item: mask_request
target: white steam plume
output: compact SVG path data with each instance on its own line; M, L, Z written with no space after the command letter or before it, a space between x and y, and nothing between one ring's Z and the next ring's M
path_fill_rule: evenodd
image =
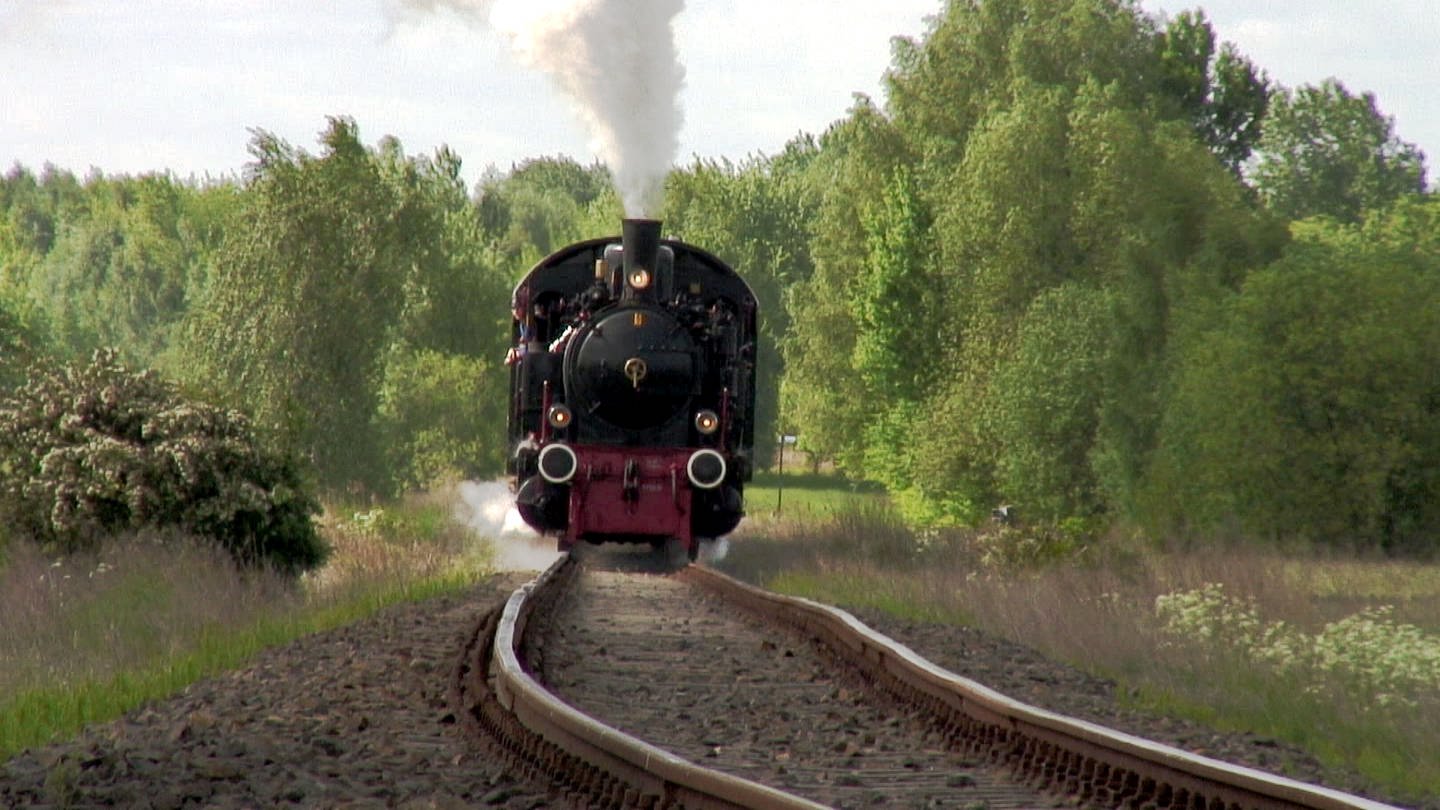
M400 0L409 9L428 11L446 8L483 21L506 36L523 62L548 74L573 101L592 134L592 146L610 168L628 215L642 217L658 214L665 177L676 158L683 115L679 100L684 78L671 23L684 7L684 0Z
M544 538L524 523L514 505L514 498L505 482L478 482L469 481L459 484L454 512L456 519L490 542L495 556L494 563L500 571L544 571L559 557L553 538Z
M54 13L67 4L68 0L12 0L8 2L0 2L0 41L14 41L33 35L48 23L47 13Z

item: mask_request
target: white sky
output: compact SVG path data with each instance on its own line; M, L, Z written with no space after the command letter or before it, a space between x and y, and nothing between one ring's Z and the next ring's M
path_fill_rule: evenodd
M489 163L504 169L527 157L564 153L589 162L588 134L545 79L521 68L498 37L444 13L423 17L400 14L391 0L127 0L0 0L0 172L18 162L37 170L47 162L84 174L94 167L110 174L170 170L181 176L235 174L248 161L249 128L263 128L312 153L328 114L355 117L367 144L395 134L409 153L427 153L447 143L464 159L466 178L473 183ZM820 132L849 108L853 91L880 97L880 78L890 59L889 36L919 34L942 0L691 0L676 22L678 47L687 72L680 163L695 155L741 159L752 153L775 153L798 131ZM1353 91L1372 90L1402 138L1421 145L1437 178L1440 147L1440 0L1394 0L1367 4L1343 0L1141 0L1145 10L1174 12L1202 5L1218 31L1278 81L1293 86L1336 76Z

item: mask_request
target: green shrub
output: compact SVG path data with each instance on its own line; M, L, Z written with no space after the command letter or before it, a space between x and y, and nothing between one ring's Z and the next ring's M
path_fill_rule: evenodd
M92 546L105 536L146 527L171 527L217 541L242 563L266 563L290 571L314 567L324 559L324 549L310 517L320 510L303 483L294 457L265 449L243 414L184 399L152 371L134 372L120 363L114 350L102 350L87 364L74 364L57 369L32 368L27 382L0 401L0 521L56 550L66 552Z
M1093 535L1085 520L1072 518L1056 523L1044 523L1023 526L1001 525L986 528L974 533L970 541L970 548L983 568L1013 570L1036 569L1059 563L1073 563L1082 558L1090 544Z

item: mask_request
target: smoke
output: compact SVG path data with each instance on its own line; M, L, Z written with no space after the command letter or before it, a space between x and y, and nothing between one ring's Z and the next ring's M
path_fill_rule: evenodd
M724 561L728 556L730 549L730 540L727 536L704 542L700 546L699 560L704 563L711 564Z
M399 0L408 9L425 12L447 9L487 24L505 36L523 63L547 74L576 105L577 111L591 131L592 147L609 166L628 215L642 218L659 213L664 179L677 156L679 132L684 118L679 101L685 73L677 51L671 22L684 9L684 0Z
M549 567L559 556L553 539L543 537L524 523L515 508L512 495L507 484L503 482L463 482L457 487L458 500L453 511L456 519L490 542L494 552L494 563L500 571L542 571Z
M0 3L0 41L18 40L35 35L48 24L48 15L53 14L70 0L13 0L13 2Z

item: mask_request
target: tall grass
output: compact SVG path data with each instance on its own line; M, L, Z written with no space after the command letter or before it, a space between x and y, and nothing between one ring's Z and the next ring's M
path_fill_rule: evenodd
M451 519L445 500L432 497L365 511L334 509L323 518L323 534L333 551L327 565L296 580L272 572L237 569L229 556L215 546L171 535L137 536L106 542L98 552L52 560L22 541L8 545L0 570L0 732L0 757L73 733L85 725L108 719L196 680L240 664L261 649L356 620L388 604L454 590L475 579L489 565L483 546Z
M814 519L771 520L749 526L722 564L735 574L773 588L836 604L874 608L907 617L970 624L1114 680L1137 704L1231 730L1247 730L1298 743L1331 765L1353 769L1401 796L1440 796L1440 620L1440 565L1269 553L1239 547L1222 551L1168 550L1120 537L1095 537L1060 527L1002 527L916 535L874 500L857 508ZM1228 601L1207 611L1191 595L1217 592ZM1436 674L1432 681L1422 675L1381 677L1395 672Z

